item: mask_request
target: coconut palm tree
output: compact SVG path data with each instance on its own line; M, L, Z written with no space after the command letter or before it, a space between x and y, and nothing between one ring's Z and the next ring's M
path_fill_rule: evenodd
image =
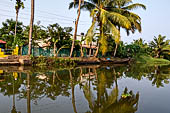
M86 9L90 11L91 13L90 15L93 19L92 24L89 30L88 31L87 35L87 40L89 40L88 38L92 38L94 35L94 33L97 25L98 27L99 25L100 35L98 42L99 41L95 56L96 57L98 53L100 43L101 45L101 49L103 54L105 53L107 49L106 45L107 45L106 37L105 35L107 30L108 33L112 33L114 39L119 39L120 37L120 33L119 31L113 23L114 22L118 23L121 27L123 27L127 29L130 29L131 27L131 25L128 19L124 16L114 11L110 11L106 9L107 5L109 4L111 0L104 1L102 0L91 0L86 2L84 0L84 5L82 5L81 9ZM73 7L71 4L70 7ZM75 6L76 8L76 5Z
M23 4L22 0L16 0L15 8L16 12L16 18L15 31L15 35L14 33L15 37L13 38L16 38L17 27L18 19L18 15L21 8L24 9L24 2ZM14 39L14 41L15 41L15 40Z
M131 23L131 29L127 30L129 29L124 28L126 31L128 36L130 32L130 30L134 34L137 29L140 33L142 31L141 24L141 18L136 14L130 11L138 8L144 8L142 9L146 10L146 6L142 4L138 3L133 3L133 0L115 0L111 2L110 3L107 8L109 10L114 10L119 13L122 15L123 15L128 18L128 19ZM115 50L114 53L114 57L116 54L117 49L119 42L119 40L116 44ZM115 26L116 24L120 32L121 25L120 27L117 23L116 23L115 22ZM116 11L115 8L118 8L119 10L116 9ZM115 42L117 41L116 39Z
M29 42L28 51L28 55L31 55L31 51L32 39L33 28L34 18L34 10L35 6L34 8L35 2L34 0L31 0L31 15L30 24L29 37Z
M75 30L73 38L72 45L70 53L70 57L72 57L73 50L75 43L75 41L77 36L77 32L79 20L81 11L81 5L84 0L79 0L78 11L77 20L76 18L75 26ZM76 1L77 0L74 0L74 4Z
M150 42L150 46L154 52L156 58L161 58L159 57L163 54L169 54L170 52L170 43L169 45L170 40L165 40L166 36L158 35L158 37L155 36L153 41Z
M116 43L116 46L120 42L120 27L121 27L127 30L128 35L130 30L131 31L134 32L137 28L140 32L141 30L140 21L140 17L137 15L128 11L140 7L141 7L145 9L147 8L142 4L137 3L128 6L129 3L132 3L132 0L106 0L108 1L100 0L87 0L89 1L84 1L84 3L81 7L81 9L83 9L87 10L91 12L91 17L93 18L93 22L92 25L88 31L87 35L87 40L89 40L88 38L93 38L94 36L94 29L96 25L96 21L100 28L100 33L99 42L98 46L101 44L101 49L104 54L107 50L107 43L106 38L107 40L106 34L112 33L114 39ZM78 1L76 1L76 4L70 3L70 8L71 8L74 6L76 9L78 5ZM97 48L96 55L94 56L97 56L98 51L99 47L98 47ZM115 50L117 50L117 46L116 47ZM115 51L114 56L116 53Z

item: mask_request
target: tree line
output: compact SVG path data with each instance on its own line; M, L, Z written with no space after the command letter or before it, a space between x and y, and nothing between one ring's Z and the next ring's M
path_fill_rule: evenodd
M73 49L80 49L82 58L84 56L81 42L86 40L87 44L91 46L92 42L96 41L97 45L96 50L94 57L97 57L99 53L103 56L106 56L108 54L115 57L127 57L131 56L137 52L140 48L144 49L145 53L151 54L156 57L161 57L161 55L168 54L169 50L169 40L165 40L165 36L159 35L157 39L156 36L153 41L149 44L143 44L144 42L142 39L136 40L129 45L125 44L121 41L121 37L120 30L123 29L126 31L127 35L130 35L130 33L135 33L135 31L142 32L141 21L141 17L137 14L132 11L138 8L146 9L146 5L138 3L134 3L133 0L75 0L69 4L69 9L74 8L78 8L78 13L77 18L75 24L75 30L73 35L73 39L71 39L71 33L73 29L72 27L68 27L62 28L58 23L50 25L46 27L40 25L40 22L37 22L37 24L33 24L34 20L34 10L35 6L34 4L34 0L31 0L31 18L29 26L23 26L22 22L18 22L18 17L20 9L24 7L24 1L20 0L16 0L16 7L15 5L16 13L16 21L8 19L1 24L3 25L0 31L0 35L1 39L7 41L7 47L13 47L17 44L21 47L25 44L29 44L28 54L31 55L31 48L34 44L34 40L50 38L50 42L54 49L54 55L56 55L56 49L58 48L66 47L70 48L70 57L74 56L73 55ZM77 34L78 25L81 14L81 10L89 11L92 19L92 23L90 27L85 35L85 39L78 41L76 40ZM131 51L131 53L128 52Z

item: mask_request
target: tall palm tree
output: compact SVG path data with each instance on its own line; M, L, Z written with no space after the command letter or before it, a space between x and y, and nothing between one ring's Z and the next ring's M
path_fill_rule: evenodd
M81 7L81 9L83 9L87 10L91 12L91 16L93 19L92 25L88 31L87 36L87 41L88 39L88 38L92 38L94 37L93 33L94 34L96 23L99 25L100 34L99 38L99 42L95 56L97 56L98 51L99 47L99 44L101 44L101 49L103 54L104 53L107 51L107 43L106 38L107 40L106 34L111 33L112 33L114 39L116 43L117 46L120 40L120 27L121 27L127 30L128 35L130 30L134 32L135 29L139 29L141 31L140 21L140 17L137 15L133 13L132 13L128 11L139 7L146 8L143 4L134 4L127 6L130 3L132 3L132 0L105 0L107 1L101 0L87 0L89 1L84 1L84 3ZM70 3L70 8L74 7L77 8L78 1L77 0L76 5L73 5L73 3ZM120 2L121 4L118 3ZM114 49L116 49L117 47ZM114 54L116 54L115 52Z
M111 2L110 3L107 8L109 10L114 10L117 12L117 11L122 15L123 15L128 18L128 19L131 23L131 29L127 30L129 29L123 28L126 30L127 34L128 36L131 30L132 33L135 33L135 30L138 30L140 32L142 31L141 24L141 18L136 14L130 11L138 8L142 8L146 10L146 6L142 4L138 3L133 3L133 0L115 0ZM115 40L116 44L115 50L114 53L114 57L116 54L117 49L119 42L119 40ZM115 25L117 25L118 28L120 32L120 27L122 27L118 25L117 24L116 22ZM115 10L115 9L116 8L120 9L119 10Z
M75 42L77 35L78 24L80 16L81 10L81 5L84 0L79 0L78 11L77 20L76 18L75 26L75 30L73 38L72 45L70 53L70 57L72 57L73 50L75 43ZM74 0L74 4L76 1L77 0Z
M151 41L150 46L153 50L155 54L155 57L160 58L161 54L169 54L170 52L170 45L169 44L170 40L168 40L164 41L166 37L167 36L158 35L158 39L157 37L154 37L154 41Z
M88 29L87 37L87 41L89 37L90 38L91 38L95 35L94 34L96 27L96 25L99 26L100 34L98 41L99 41L95 56L96 57L98 53L100 43L101 45L102 54L103 53L105 53L107 49L106 45L107 45L106 37L105 34L107 30L109 32L107 33L112 33L114 39L119 39L120 37L120 33L119 31L113 23L114 22L118 23L121 26L127 29L130 29L131 27L131 25L128 19L124 16L114 11L110 11L106 9L107 5L112 1L110 0L105 1L103 0L90 0L88 1L84 1L84 4L80 7L83 9L85 9L91 12L90 16L93 18L93 21L91 26L89 30ZM73 7L73 5L70 5L70 7ZM75 6L76 8L76 5Z
M16 40L16 35L17 29L18 17L19 11L22 7L23 10L24 6L24 2L23 4L22 0L16 0L15 11L16 9L16 18L15 31L15 35L14 33L15 37L14 37ZM15 40L14 39L14 41L15 41Z
M30 24L29 37L29 44L28 51L28 55L31 55L31 51L32 39L33 28L34 18L34 10L35 6L34 8L35 2L34 0L31 0L31 15Z

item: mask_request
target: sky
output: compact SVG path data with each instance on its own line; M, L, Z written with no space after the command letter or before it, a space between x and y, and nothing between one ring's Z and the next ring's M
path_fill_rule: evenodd
M131 35L127 36L123 29L121 32L121 39L125 42L130 43L135 39L144 38L145 42L149 42L153 40L154 36L158 36L160 34L167 37L167 39L170 39L170 9L169 5L170 1L168 0L134 0L134 3L141 3L147 6L147 10L139 9L135 10L134 12L138 14L142 19L142 33L135 32L135 34L129 34ZM70 10L68 9L69 3L74 0L35 0L35 19L34 23L37 24L38 21L41 21L41 25L47 26L50 24L58 23L63 27L73 27L74 29L74 22L77 17L77 10L73 9ZM3 22L7 19L13 18L15 21L15 0L0 0L0 27L2 27L2 22ZM91 18L89 17L90 13L87 11L82 11L81 13L80 20L78 28L78 35L82 32L86 33L91 24ZM19 21L23 22L25 26L26 25L29 25L30 21L30 12L31 0L26 0L25 2L24 0L25 8L20 10L19 17Z

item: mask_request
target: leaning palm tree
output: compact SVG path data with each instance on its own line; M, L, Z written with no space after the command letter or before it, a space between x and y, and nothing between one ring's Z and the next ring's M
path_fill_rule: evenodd
M81 11L81 5L84 0L79 0L78 10L78 14L75 24L75 30L73 38L72 45L70 53L70 57L72 57L73 50L75 43L75 41L77 36L77 32L79 20ZM74 4L76 1L77 0L74 0ZM70 8L69 7L69 9L70 9Z
M120 37L120 33L119 31L113 23L114 22L118 23L121 27L123 27L127 29L129 29L131 28L131 24L128 19L124 16L114 11L110 11L106 9L107 5L112 1L110 0L105 1L103 0L90 0L88 1L84 1L84 5L81 6L82 9L86 9L90 11L91 13L90 15L93 19L92 24L90 28L87 33L86 38L87 36L87 40L91 40L88 38L93 38L95 32L97 27L99 27L100 35L98 41L97 49L96 51L95 58L97 55L99 50L99 46L101 43L101 48L103 55L106 51L107 49L106 45L107 45L106 37L107 39L106 35L105 37L106 33L111 33L114 39L119 39ZM73 7L73 5L70 5L70 7ZM76 4L75 7L77 6Z
M158 39L157 37L154 37L154 41L151 41L150 46L154 52L156 58L160 58L161 54L169 54L170 52L170 45L169 44L170 40L165 40L166 36L158 35Z
M15 11L16 9L16 21L15 28L15 32L14 36L15 34L14 38L16 39L17 26L18 20L18 15L21 8L23 9L24 7L24 2L23 4L22 0L16 0ZM15 40L14 39L14 41L15 41Z
M81 9L83 9L87 10L91 12L91 16L93 19L92 25L88 31L87 36L87 40L91 40L88 38L92 38L96 35L93 35L95 30L96 29L94 29L96 25L99 25L100 35L98 41L99 41L97 49L95 56L97 56L97 55L100 43L101 45L102 54L103 52L104 54L107 50L107 43L106 38L107 40L106 34L110 34L111 33L116 43L117 46L120 41L120 27L121 27L127 30L128 35L130 30L131 31L134 32L137 28L140 32L141 30L140 21L140 17L137 15L128 11L139 7L146 8L143 4L133 4L128 6L128 4L132 2L132 0L104 0L87 0L89 1L84 1L84 3L81 7ZM78 0L76 2L76 4L70 3L70 8L72 8L74 6L76 9L78 6ZM117 50L117 47L114 49ZM117 52L113 53L116 54L116 53Z
M127 87L126 89L125 87L123 94L122 92L121 98L118 98L119 94L119 90L118 87L113 88L109 95L108 92L106 89L104 91L105 95L99 95L98 93L102 92L100 91L102 90L97 90L97 97L96 99L95 95L89 86L86 84L85 86L84 84L83 90L85 98L88 102L90 110L85 113L117 113L135 113L137 110L138 109L139 93L135 94L131 91L128 91Z
M34 5L35 1L33 0L31 0L31 15L30 24L29 37L29 42L28 51L28 55L31 55L31 51L32 39L33 28L34 18L34 10L35 6L34 8L35 3Z

